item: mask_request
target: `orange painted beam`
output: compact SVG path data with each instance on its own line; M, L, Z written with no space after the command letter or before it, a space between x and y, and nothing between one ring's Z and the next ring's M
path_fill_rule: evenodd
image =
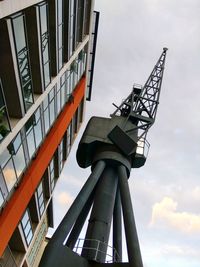
M84 76L76 87L73 93L74 98L73 102L66 105L61 113L57 119L53 127L48 134L45 139L43 143L39 149L37 154L35 158L25 173L19 186L13 194L11 198L5 207L0 216L0 255L2 255L10 239L22 216L27 207L29 202L39 183L44 173L58 146L61 141L64 134L76 110L83 98L85 93L86 80Z

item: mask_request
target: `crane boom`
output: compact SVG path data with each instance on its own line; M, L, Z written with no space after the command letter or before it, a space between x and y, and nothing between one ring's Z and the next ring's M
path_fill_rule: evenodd
M143 87L139 85L135 84L131 93L121 104L110 117L117 116L122 116L127 118L124 123L123 128L126 126L127 121L131 121L135 127L126 131L127 133L136 130L140 129L140 133L138 136L138 140L145 135L149 129L153 124L155 120L156 115L159 102L159 99L164 70L167 48L163 48L163 51L161 55L151 73Z

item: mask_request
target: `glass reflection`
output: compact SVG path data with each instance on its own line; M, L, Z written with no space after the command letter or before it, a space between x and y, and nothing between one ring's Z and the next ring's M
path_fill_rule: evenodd
M49 118L49 113L47 108L44 112L44 116L45 128L45 132L47 133L50 127Z
M55 180L54 165L54 159L53 157L49 165L50 178L50 182L51 192L52 192L55 186Z
M11 158L4 167L3 172L4 178L9 192L11 191L15 184L17 180L16 174L15 173L14 166Z
M26 47L25 35L24 28L24 24L23 17L22 15L18 17L16 17L13 21L13 26L15 34L16 43L17 51L18 52L24 48L25 47Z
M35 148L34 135L33 130L32 129L28 134L27 137L27 142L29 154L30 160L35 152Z
M21 224L24 234L24 235L27 245L29 245L31 241L33 236L33 232L30 216L28 210L29 209L27 209L24 214L21 220Z
M58 24L57 29L57 37L58 49L58 53L57 57L58 61L58 69L60 70L62 68L63 64L63 0L57 0L57 4L58 10L57 15L58 19L57 17Z
M5 138L10 131L10 127L8 117L7 111L5 103L3 94L3 90L1 82L1 79L0 81L0 142Z
M13 158L16 170L17 177L19 177L22 173L26 165L24 155L23 147L21 146L18 151L16 155L13 156Z
M3 177L2 171L0 169L0 198L3 198L3 202L0 201L0 207L1 207L6 199L6 198L8 195L8 190L6 185L5 180Z
M8 120L7 112L5 107L3 108L1 108L0 111L0 142L5 138L10 131L10 128Z
M4 201L3 194L1 190L1 187L0 190L0 207L3 205Z
M42 141L42 130L41 125L41 121L40 119L34 127L35 139L36 143L36 147L38 147Z
M33 127L34 127L36 123L35 120L35 116L33 115L27 122L25 126L26 133L27 147L28 145L29 158L31 159L36 150L35 139Z
M26 42L27 36L26 38L25 18L23 14L18 14L14 17L12 17L12 22L16 48L18 65L20 77L22 88L23 96L25 105L25 109L28 110L33 103L34 102L33 98L32 83L30 69L29 57L28 52L28 47Z
M40 215L41 217L43 213L45 208L44 196L43 189L43 182L42 180L37 189L37 195L36 193L37 197L37 202Z
M44 82L44 87L46 88L49 84L51 80L50 73L50 65L49 46L49 38L48 19L48 5L47 3L43 3L39 5L38 5L40 17L40 25L41 35L42 59L43 68Z

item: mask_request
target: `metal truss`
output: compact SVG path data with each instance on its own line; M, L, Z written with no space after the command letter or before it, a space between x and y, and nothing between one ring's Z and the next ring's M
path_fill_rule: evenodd
M159 59L149 77L143 87L135 84L131 93L121 104L119 107L113 104L117 108L113 114L111 114L111 117L116 116L121 116L126 118L122 127L125 129L126 127L126 123L130 120L133 124L133 128L126 131L128 133L132 131L139 130L138 140L139 139L146 136L147 132L154 122L157 111L163 75L167 48L163 48L163 51Z

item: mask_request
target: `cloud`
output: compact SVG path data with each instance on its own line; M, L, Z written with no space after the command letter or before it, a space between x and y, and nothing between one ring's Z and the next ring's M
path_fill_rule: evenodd
M57 196L56 194L56 199L58 203L58 204L63 205L68 205L68 206L72 204L73 200L73 198L70 194L65 192L63 192L59 193Z
M174 228L175 229L185 233L200 233L200 214L194 214L186 212L181 212L177 211L177 208L178 204L172 198L168 197L164 197L161 202L156 203L153 205L152 212L151 222L150 225L153 226L160 225Z
M198 186L196 186L192 191L192 197L196 200L200 201L200 187Z

